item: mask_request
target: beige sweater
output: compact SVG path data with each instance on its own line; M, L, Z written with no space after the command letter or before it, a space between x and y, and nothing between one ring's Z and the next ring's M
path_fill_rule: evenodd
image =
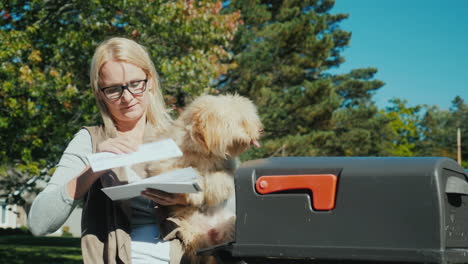
M131 263L130 218L134 222L135 215L131 216L132 212L129 201L122 201L114 202L102 193L101 188L126 183L128 179L124 169L117 168L94 183L85 197L82 219L82 250L85 263ZM43 235L57 230L63 223L79 201L71 199L60 183L55 181L53 177L46 188L34 202L28 218L31 231L36 235ZM61 170L65 176L74 173L67 173L67 166L60 166L60 163L72 163L77 166L83 166L77 169L81 171L88 164L83 155L78 155L78 152L88 153L95 152L97 144L105 139L102 127L87 127L78 133L76 137L83 136L89 141L88 131L92 141L77 147L77 151L66 148L70 155L66 155L68 160L60 162L57 171ZM171 263L181 263L182 250L178 240L174 239L171 243ZM171 231L164 219L166 215L163 208L159 206L155 223L163 223L164 229ZM47 206L40 206L49 198L53 198L54 203L47 202ZM52 214L50 210L55 211L59 210L61 214ZM138 171L138 165L132 168ZM145 137L149 134L145 132Z
M120 201L111 201L100 189L104 187L114 186L128 183L128 179L123 168L117 168L104 175L97 181L93 185L88 192L84 200L82 220L82 250L84 263L131 263L131 246L130 229L131 210L128 200ZM167 237L164 239L171 239L170 259L171 264L182 263L182 257L183 253L179 240L172 237ZM156 224L160 224L162 233L167 234L175 227L166 222L167 213L164 207L157 207L156 220ZM93 153L96 151L96 146L106 138L102 127L85 127L90 133L92 139ZM133 167L139 174L143 174L144 163ZM149 137L151 132L147 129L144 135L144 140Z

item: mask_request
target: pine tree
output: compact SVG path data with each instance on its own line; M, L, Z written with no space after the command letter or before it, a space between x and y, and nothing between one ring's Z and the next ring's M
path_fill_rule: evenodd
M349 16L345 14L331 14L334 1L326 0L297 0L271 1L233 0L228 7L234 10L240 9L243 22L235 38L232 51L237 67L220 79L219 89L225 92L236 92L249 97L254 100L258 107L265 127L264 148L249 152L244 159L272 156L314 155L380 155L382 148L380 129L386 124L388 118L379 114L377 108L371 99L376 90L383 86L383 82L372 79L377 70L372 68L354 70L346 74L336 75L329 73L345 61L340 54L349 44L351 33L340 29L339 23Z

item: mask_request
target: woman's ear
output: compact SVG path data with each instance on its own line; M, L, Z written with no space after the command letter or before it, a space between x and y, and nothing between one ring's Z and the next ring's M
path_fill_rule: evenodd
M151 77L152 76L148 73L147 75L147 79L146 88L148 91L152 91L152 89L154 89L156 87L155 83L155 79Z
M153 80L152 78L148 78L148 80L146 84L147 86L146 88L148 91L152 91L154 84L153 85Z

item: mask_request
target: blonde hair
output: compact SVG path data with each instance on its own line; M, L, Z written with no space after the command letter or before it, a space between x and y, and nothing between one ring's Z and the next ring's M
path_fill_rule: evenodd
M166 108L162 94L158 75L146 48L132 40L120 37L113 37L101 43L96 49L91 62L90 71L90 82L103 120L106 136L113 137L116 135L117 129L110 113L105 103L99 95L100 91L99 86L100 70L105 63L112 60L126 62L134 65L142 69L148 76L148 80L154 87L145 91L149 93L149 102L147 106L146 113L147 125L153 126L156 132L165 132L172 122L172 120Z

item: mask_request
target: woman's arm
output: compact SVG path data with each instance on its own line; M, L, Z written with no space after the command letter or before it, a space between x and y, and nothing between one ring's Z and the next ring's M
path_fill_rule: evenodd
M86 156L92 153L92 143L90 134L86 129L82 129L74 137L63 154L55 172L47 186L36 198L33 203L28 216L28 224L33 235L42 235L54 232L63 224L76 206L78 202L88 191L92 185L105 171L94 173L89 166ZM115 138L110 138L100 143L97 147L97 152L111 152L119 154L132 152L138 150L138 142L131 138L117 137Z
M85 188L76 188L76 183L81 180L89 179L85 183L93 182L99 176L91 177L86 156L92 152L92 146L90 134L86 129L81 129L75 136L69 144L61 158L51 179L44 190L37 196L33 203L28 215L28 224L31 231L34 235L45 235L56 231L66 220L78 203L82 194L86 193Z

